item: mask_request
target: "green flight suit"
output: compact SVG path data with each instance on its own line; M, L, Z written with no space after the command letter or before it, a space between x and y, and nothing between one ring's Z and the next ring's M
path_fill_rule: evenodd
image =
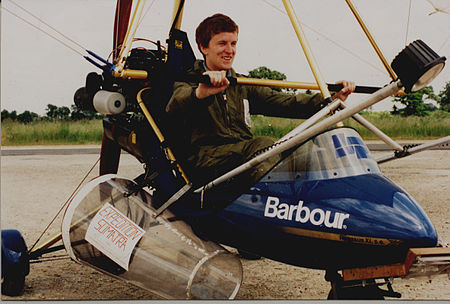
M192 150L188 158L196 172L196 181L206 182L225 173L250 159L256 151L274 144L270 137L253 138L251 131L250 114L258 114L290 118L308 118L321 108L323 99L320 94L311 95L302 93L296 95L279 92L266 87L242 85L229 86L225 92L200 100L195 95L196 83L175 82L173 94L166 108L167 114L182 117L184 124L184 131L188 136ZM251 169L240 180L244 180L245 187L249 187L257 181L280 160L280 156L275 156ZM201 75L205 70L203 60L196 60L193 73ZM240 76L232 69L229 73L234 77Z

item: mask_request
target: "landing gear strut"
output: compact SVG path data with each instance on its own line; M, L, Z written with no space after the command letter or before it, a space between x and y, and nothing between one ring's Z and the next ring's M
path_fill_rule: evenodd
M356 299L375 300L383 300L387 297L400 298L401 294L393 290L391 282L389 279L385 279L384 282L378 283L373 279L354 281L344 281L341 275L337 271L327 270L326 272L325 279L331 283L331 289L328 295L329 300L339 299L350 300ZM387 290L379 288L379 286L387 284Z

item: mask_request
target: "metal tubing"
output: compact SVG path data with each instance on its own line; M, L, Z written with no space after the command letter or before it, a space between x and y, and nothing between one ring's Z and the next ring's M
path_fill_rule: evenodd
M172 21L171 23L172 25L176 17L178 10L179 7L181 3L181 0L175 0L174 3L174 8L173 10ZM181 28L182 16L183 18L184 2L183 4L183 8L181 9L180 16L179 16L177 21L174 27L175 29L179 29Z
M352 116L353 115L391 95L395 94L402 85L399 79L374 93L367 99L351 107L349 107L321 121L312 127L309 128L302 133L296 135L291 139L250 160L200 188L194 191L199 192L209 189L247 170L255 166L274 155L275 155L299 145L311 137L325 130L335 124Z
M298 82L291 81L264 79L252 78L240 77L236 77L237 84L247 85L251 85L264 86L280 88L303 89L318 90L320 89L318 85L314 83Z
M296 135L310 127L316 123L321 119L331 113L335 110L342 104L341 100L337 99L332 102L323 108L305 121L301 124L285 135L279 140L276 142L281 142L286 140L287 139Z
M192 188L192 185L190 184L186 184L174 194L160 207L155 211L154 218L158 217L158 216L174 203L178 201L179 197L180 198Z
M40 244L34 248L29 252L31 254L40 250L46 249L48 248L62 239L62 235L61 232L59 232L50 237L49 239L44 242Z
M326 84L321 74L317 63L314 57L301 26L299 21L296 15L290 0L283 0L283 3L292 24L305 54L316 81L324 98L327 98L331 96L330 92L329 92Z
M380 130L374 125L368 121L363 117L359 114L356 114L351 117L365 127L375 135L383 141L394 149L398 151L403 151L403 147L399 144L393 140L387 135ZM342 102L342 107L345 108L348 106L343 103Z
M37 246L32 250L28 253L32 254L48 248L53 245L57 242L62 239L62 233L61 231L55 234L46 241ZM102 206L99 206L99 207L93 210L88 214L84 217L78 220L78 221L71 225L71 229L72 228L78 225L83 222L86 218L92 215L98 211ZM74 197L69 201L72 202L73 198Z
M447 136L442 138L426 143L425 143L419 146L411 148L408 152L412 154L420 152L434 147L437 146L448 143L450 142L450 136Z
M161 144L165 141L164 137L153 118L144 103L142 99L142 92L151 88L145 88L141 90L140 90L137 95L137 101L143 113L156 135L160 142ZM190 184L189 180L181 167L177 162L176 164L177 166L184 179L187 184ZM167 154L170 160L176 163L176 159L173 153L170 148L167 148Z
M125 57L127 57L130 50L138 25L142 15L143 9L145 5L145 0L138 0L130 23L124 40L119 54L119 58L116 66L119 73L123 70L125 63Z
M360 16L356 8L351 1L352 0L346 0L346 2L353 14L357 20L368 39L381 61L387 71L392 79L392 80L396 80L398 78L396 74L388 63L381 50L378 46L375 40L369 30Z
M447 136L427 143L425 143L416 147L409 149L405 155L401 156L395 155L397 154L391 155L392 154L388 155L376 159L377 163L383 163L391 160L400 158L404 157L420 152L424 150L430 149L437 146L445 144L450 142L450 136Z
M247 85L263 86L280 88L303 89L316 90L320 90L319 86L315 83L301 82L280 80L264 79L255 78L239 77L235 77L236 84ZM367 86L356 86L355 93L365 93L369 94L373 93L379 89L379 87ZM337 92L342 89L343 86L338 84L326 84L329 91L335 91Z
M359 114L355 114L354 116L353 114L353 120L354 119L369 130L383 141L394 149L398 151L402 151L403 147L393 140L387 135L380 130L375 126L364 118Z
M147 79L148 75L148 72L144 70L138 70L124 69L119 73L118 73L115 71L113 71L113 75L114 77L118 77L126 79Z

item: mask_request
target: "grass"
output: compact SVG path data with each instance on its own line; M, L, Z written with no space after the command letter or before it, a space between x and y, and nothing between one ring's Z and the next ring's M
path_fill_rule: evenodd
M390 137L394 139L433 139L450 135L450 113L441 111L434 111L429 116L423 117L409 116L411 117L394 116L387 112L365 112L360 114L366 119ZM254 135L259 136L265 135L271 137L276 140L303 122L301 120L265 117L261 116L252 116L253 131ZM344 125L351 127L356 129L364 139L379 139L360 124L353 119L344 120Z
M28 145L101 144L102 135L102 120L63 121L58 121L54 122L46 121L37 121L26 125L15 121L3 120L1 127L1 143L3 146ZM362 116L376 126L390 137L397 140L402 139L432 139L450 135L450 113L441 111L435 111L431 115L424 117L408 117L394 116L386 112L368 112L362 113ZM280 138L294 128L300 124L303 120L266 117L257 115L252 117L253 132L255 136L269 136L276 140ZM345 125L355 128L361 135L365 139L378 139L364 127L352 119L344 121Z
M101 143L102 135L102 120L61 121L38 121L28 124L24 124L14 121L4 120L1 126L1 142L2 146L25 145L53 145L76 144L97 144Z
M394 116L389 113L364 113L363 117L370 121L382 131L389 136L396 139L434 139L450 135L450 113L441 111L434 111L428 116L423 117L413 116L406 117L398 116ZM344 122L345 125L356 128L364 139L377 139L377 137L353 119Z

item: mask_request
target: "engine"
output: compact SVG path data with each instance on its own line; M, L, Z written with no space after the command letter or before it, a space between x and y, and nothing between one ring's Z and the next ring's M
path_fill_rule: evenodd
M126 79L113 77L109 72L104 72L100 74L92 72L87 75L85 86L80 88L75 92L74 99L75 104L81 111L89 111L109 115L115 115L126 112L139 112L138 106L136 102L136 95L142 88L157 85L165 78L164 67L165 60L167 56L165 51L161 49L159 42L157 50L152 50L141 48L136 48L132 49L129 56L126 60L125 69L138 70L145 70L149 76L145 79Z

